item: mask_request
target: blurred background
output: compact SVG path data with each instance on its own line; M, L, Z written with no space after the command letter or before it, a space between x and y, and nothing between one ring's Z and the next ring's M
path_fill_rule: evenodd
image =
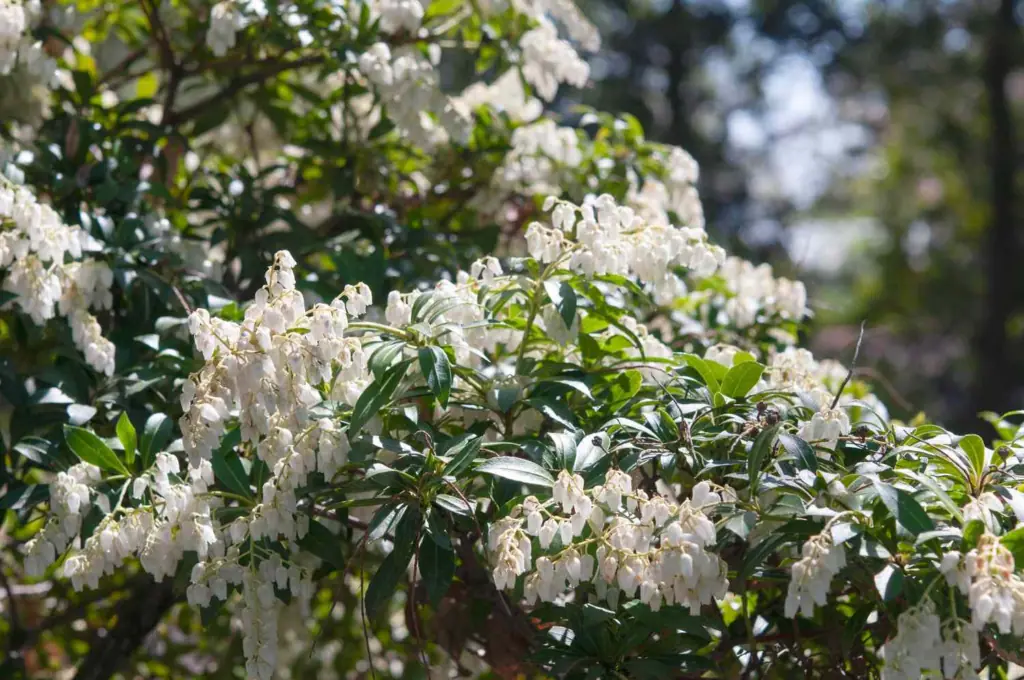
M1024 269L1021 265L1024 206L1020 168L1024 122L1024 0L582 0L585 13L600 26L605 40L602 52L591 61L594 85L582 95L585 104L635 114L653 139L683 146L701 162L700 188L709 230L718 241L808 283L814 314L807 341L817 353L849 362L862 320L867 328L858 369L890 403L894 414L907 419L922 411L956 430L990 433L979 411L1024 407Z

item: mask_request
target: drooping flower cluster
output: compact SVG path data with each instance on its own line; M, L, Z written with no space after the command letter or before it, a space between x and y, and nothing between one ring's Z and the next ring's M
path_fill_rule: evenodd
M102 336L101 327L89 309L109 309L112 304L111 286L113 281L112 272L105 263L92 260L81 260L85 251L96 247L93 239L79 227L66 225L51 207L38 201L30 191L0 178L0 269L4 269L2 289L16 295L8 304L15 304L40 325L60 314L69 319L74 343L84 354L89 365L108 376L113 374L115 346Z
M579 56L574 48L566 41L559 38L557 30L553 24L547 21L542 21L539 26L526 33L520 41L523 63L522 68L524 77L536 90L539 96L547 101L553 100L560 84L566 83L576 87L584 87L589 79L589 66Z
M82 524L82 519L92 505L92 487L101 480L101 471L97 466L84 462L73 465L67 471L59 472L50 484L50 505L51 515L42 531L26 544L26 572L32 576L39 576L46 570L79 534ZM97 496L97 502L101 502L105 497Z
M980 537L977 547L964 556L954 551L944 554L941 569L950 585L954 585L967 596L972 614L972 625L979 630L991 622L1003 634L1024 634L1024 581L1015 572L1015 561L1012 553L994 536L987 532Z
M392 49L386 42L378 42L358 57L358 68L380 94L388 109L388 114L398 127L414 143L430 149L449 140L462 144L468 139L471 126L470 121L441 90L435 66L440 58L440 50L431 50L431 61L411 45Z
M697 229L705 229L703 209L696 187L700 168L691 155L681 148L669 146L654 155L666 170L660 179L650 176L644 178L642 186L638 187L636 176L630 175L630 190L626 202L635 208L646 221L660 223L675 223ZM674 220L670 212L675 214Z
M12 0L1 0L0 5L0 73L8 74L17 56L17 48L26 29L26 18L23 5L20 1Z
M206 37L206 44L214 55L219 57L223 56L236 45L237 33L245 28L249 23L252 16L260 16L265 14L266 10L263 2L259 0L223 0L214 5L210 11L210 22Z
M30 32L42 16L41 0L0 0L0 75L9 75L19 66L36 82L49 87L55 86L57 69L56 63L43 48L42 42L35 40Z
M510 151L505 157L503 164L494 175L492 190L498 192L498 198L503 200L509 193L519 193L529 195L548 195L558 192L567 172L579 166L582 160L577 131L573 128L559 126L552 120L547 119L518 128L512 134Z
M886 680L916 680L929 671L939 671L944 651L940 619L931 600L926 599L923 603L902 613L898 618L896 635L885 643L878 652L883 661L882 678Z
M791 619L799 614L809 617L813 615L815 606L826 606L828 599L828 592L832 579L847 564L844 546L835 544L827 531L809 538L802 547L801 558L791 566L791 578L788 588L785 604L785 615Z
M580 585L592 581L595 596L613 606L637 598L655 610L666 604L685 606L696 614L702 606L725 595L728 586L725 564L710 549L716 542L715 526L708 516L722 499L705 481L695 486L691 498L679 504L666 497L633 489L630 476L613 468L606 475L605 483L586 490L581 475L561 472L554 486L551 500L544 502L530 496L507 517L491 525L488 547L494 565L493 578L498 589L513 589L519 576L525 574L524 595L529 603L565 598ZM540 550L558 549L532 561L532 537L536 537Z
M741 328L750 326L757 320L759 312L771 315L776 314L783 319L792 320L801 320L806 313L807 297L806 288L802 282L775 277L769 264L756 265L737 257L727 258L721 268L721 274L733 296L725 301L725 311L732 323Z
M646 222L631 207L618 205L612 197L606 194L598 197L588 197L581 206L549 197L544 207L552 212L552 227L535 222L530 224L526 233L527 246L532 257L543 263L565 260L567 268L588 276L611 274L636 277L657 291L665 287L676 293L679 285L672 267L687 267L698 277L706 277L713 273L724 259L724 250L709 243L703 229Z

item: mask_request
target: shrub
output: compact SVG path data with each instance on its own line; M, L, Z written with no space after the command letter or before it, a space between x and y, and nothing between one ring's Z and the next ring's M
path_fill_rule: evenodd
M0 62L23 99L5 98L0 224L2 387L7 414L3 476L10 575L52 588L49 600L5 583L8 645L4 671L36 676L75 663L85 679L113 674L162 618L164 647L136 654L142 676L225 675L242 666L251 678L337 672L407 674L414 665L510 677L774 677L807 676L969 677L1015 660L1024 623L1024 583L1014 567L1024 549L1017 426L993 416L1001 441L955 436L930 423L896 423L856 372L796 347L808 307L805 287L726 253L705 234L693 161L684 151L646 141L636 120L585 110L546 111L561 85L584 86L597 32L571 3L389 1L142 2L0 5ZM75 619L98 631L84 645Z

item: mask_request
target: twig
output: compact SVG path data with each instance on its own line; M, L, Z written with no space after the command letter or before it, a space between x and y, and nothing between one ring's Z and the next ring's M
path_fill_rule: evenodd
M272 62L269 67L262 71L235 78L221 91L178 112L172 112L168 111L163 122L167 125L179 125L188 121L207 110L216 103L224 99L229 98L248 87L262 82L286 71L319 64L325 60L324 56L317 55L289 61Z
M992 634L986 631L982 634L984 639L994 653L1003 660L1008 661L1019 666L1024 666L1024 655L1002 648Z
M861 344L863 339L866 321L862 321L858 338L851 364L847 374L839 388L829 409L835 409L842 394L845 388L851 379L853 375L859 355Z

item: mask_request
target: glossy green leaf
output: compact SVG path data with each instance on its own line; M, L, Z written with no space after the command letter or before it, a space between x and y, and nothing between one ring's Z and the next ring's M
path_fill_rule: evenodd
M752 388L756 385L765 369L764 365L750 361L740 363L729 369L721 383L721 392L727 396L734 398L740 398L746 396Z
M388 368L382 380L376 379L368 386L364 390L357 401L350 420L349 429L350 436L356 433L390 401L402 380L411 361L407 360Z
M498 457L487 460L477 467L477 472L483 473L536 486L551 487L555 481L549 472L532 461L511 457Z
M418 564L429 599L432 604L436 604L447 591L451 584L455 573L455 556L452 550L443 547L433 540L425 538L420 542L419 564Z
M131 466L135 462L137 443L137 436L136 431L129 418L126 412L122 412L116 425L116 430L118 438L124 448L125 458L127 465Z
M799 467L816 472L818 468L818 463L817 456L813 448L803 439L790 433L780 432L778 436L779 441L789 454L795 458Z
M879 497L901 526L915 536L921 533L934 530L934 523L915 498L908 493L891 485L876 479L872 480L877 490Z
M116 455L112 449L91 431L65 424L64 429L65 440L72 452L81 460L92 464L106 470L130 476L130 472L123 462Z

